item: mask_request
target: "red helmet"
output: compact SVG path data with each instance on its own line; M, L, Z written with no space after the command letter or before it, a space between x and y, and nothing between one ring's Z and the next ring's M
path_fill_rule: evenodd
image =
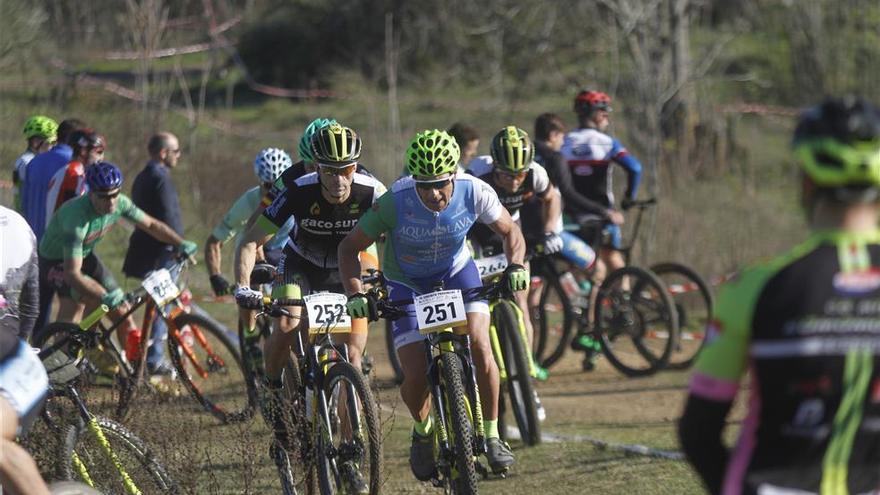
M577 114L588 114L595 110L600 110L611 111L611 97L606 93L598 91L581 90L577 95L574 102L574 109Z

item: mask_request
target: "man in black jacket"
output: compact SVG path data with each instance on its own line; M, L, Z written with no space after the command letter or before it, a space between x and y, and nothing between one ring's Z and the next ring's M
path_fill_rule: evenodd
M177 191L171 179L171 170L177 166L181 151L177 137L168 132L159 132L151 137L147 146L150 158L143 170L138 174L133 183L131 198L136 205L149 215L165 223L180 235L184 234ZM129 277L142 278L150 271L165 265L170 261L175 247L160 242L141 230L135 230L131 236L122 271ZM167 328L162 318L156 317L152 327L152 342L148 350L147 359L148 370L153 374L168 374L172 370L165 358L164 343L167 338Z

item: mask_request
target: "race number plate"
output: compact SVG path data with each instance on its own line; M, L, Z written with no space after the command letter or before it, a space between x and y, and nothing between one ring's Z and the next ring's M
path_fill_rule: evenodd
M173 300L180 294L180 290L172 279L170 272L166 269L162 268L149 273L142 283L143 288L145 289L159 307L161 307Z
M474 262L479 272L481 279L487 278L501 273L507 268L507 258L505 254L501 254L495 256L484 258L475 259Z
M462 295L459 290L443 290L414 297L418 326L421 334L433 333L449 327L459 326L466 323L467 319Z
M326 333L328 325L332 333L351 333L351 319L346 310L347 297L342 294L327 292L322 292L309 295L303 298L305 303L309 321L309 334Z

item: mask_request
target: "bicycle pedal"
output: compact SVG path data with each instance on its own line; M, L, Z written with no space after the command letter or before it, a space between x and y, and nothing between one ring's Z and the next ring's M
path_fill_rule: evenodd
M489 471L480 461L475 461L474 465L476 473L480 475L483 480L487 480L489 477ZM507 468L504 468L505 473L506 472ZM493 474L497 474L494 471Z

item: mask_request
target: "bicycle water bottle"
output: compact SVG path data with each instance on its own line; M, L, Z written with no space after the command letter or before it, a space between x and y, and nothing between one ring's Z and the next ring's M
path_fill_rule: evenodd
M193 332L190 326L186 324L180 332L181 336L181 340L187 347L192 348L195 341L195 337Z
M560 284L573 307L578 308L584 308L587 304L587 299L582 291L581 287L576 279L571 272L565 272L559 277Z
M125 353L126 359L130 362L134 362L140 359L140 349L142 337L141 329L131 328L127 333L125 345Z

